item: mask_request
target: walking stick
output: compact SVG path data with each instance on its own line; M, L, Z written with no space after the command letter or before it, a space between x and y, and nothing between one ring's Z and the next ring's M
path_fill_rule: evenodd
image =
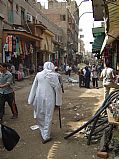
M59 116L60 128L62 128L61 117L60 106L59 107Z

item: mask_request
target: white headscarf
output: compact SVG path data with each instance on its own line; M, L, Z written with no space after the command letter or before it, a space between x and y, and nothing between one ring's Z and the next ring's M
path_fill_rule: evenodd
M55 69L55 67L53 63L51 62L45 62L43 68L44 69L50 70L54 71Z

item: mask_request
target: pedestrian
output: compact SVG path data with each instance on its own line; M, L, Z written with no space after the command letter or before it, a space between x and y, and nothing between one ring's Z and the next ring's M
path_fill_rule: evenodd
M111 88L117 88L118 90L119 86L115 81L116 76L114 75L114 71L110 66L110 62L107 60L105 63L105 68L102 70L100 78L101 79L103 80L104 94L104 99L108 96Z
M97 67L94 65L93 65L91 73L92 73L92 78L93 88L97 88L98 90L98 74Z
M67 63L65 70L65 74L68 75L69 65Z
M4 112L5 106L5 102L7 102L11 109L12 113L13 114L12 119L16 119L18 116L18 112L17 107L15 101L15 94L13 88L11 87L12 81L13 78L11 73L7 70L7 64L5 63L1 63L0 66L0 72L2 73L0 77L0 120L2 123Z
M72 67L70 66L69 65L68 72L69 78L71 75Z
M54 64L50 62L45 62L43 67L43 71L37 73L36 77L35 78L29 95L28 102L28 103L33 105L33 108L35 112L37 124L39 127L41 135L42 143L44 144L51 140L51 130L53 115L55 107L58 107L62 105L62 94L61 87L57 74L54 72L55 70Z
M72 67L67 64L66 69L66 76L67 74L70 78L71 74Z
M85 67L84 76L85 86L86 88L90 88L90 81L91 73L88 67L88 66Z
M79 79L79 87L84 86L84 74L83 69L82 69L78 71Z
M15 72L15 67L12 63L11 67L11 71L13 78L13 82L15 85L15 76L16 70Z
M64 93L63 82L62 76L61 75L58 71L58 67L56 65L55 70L55 71L58 77L59 81L61 85L62 91L62 93Z
M24 79L25 75L24 71L23 60L22 60L19 65L19 70L18 70L21 74L22 75L22 79Z

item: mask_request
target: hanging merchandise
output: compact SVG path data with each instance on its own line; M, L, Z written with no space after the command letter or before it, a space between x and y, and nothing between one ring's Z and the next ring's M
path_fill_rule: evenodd
M13 46L12 44L13 49L13 53L16 52L16 38L17 37L13 36Z
M4 51L7 52L8 52L8 43L5 43L4 47Z
M4 44L3 53L3 59L4 63L6 60L8 63L10 58L9 55L10 57L9 50L12 51L12 45L11 47L12 41L12 37L11 36L7 36L6 39L6 43ZM9 46L10 46L10 47L9 48ZM11 51L11 53L12 53L12 52Z
M19 47L20 55L23 54L22 48L21 41L19 41Z
M11 56L9 55L10 56L6 56L6 60L7 62L11 61Z
M16 37L16 55L20 55L19 44L19 37Z
M8 52L8 42L9 40L7 35L6 40L6 42L4 46L4 51L7 52Z
M26 42L25 45L25 55L28 55L27 44Z
M30 53L33 54L33 46L34 45L30 44Z
M13 57L17 58L17 56L18 56L16 52L14 52L14 56Z
M9 39L8 42L8 46L9 50L8 48L9 53L12 53L12 35L9 35L8 38Z
M30 53L30 42L27 41L27 55L31 54Z
M25 45L24 40L21 40L21 44L23 53L24 59L25 57Z
M7 35L6 39L6 43L7 45L9 41L9 37Z

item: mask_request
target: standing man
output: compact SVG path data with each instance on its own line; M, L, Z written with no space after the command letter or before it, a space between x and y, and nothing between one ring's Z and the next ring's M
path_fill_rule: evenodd
M12 119L16 119L18 116L18 112L17 107L15 101L15 95L13 89L11 87L12 82L12 78L13 78L11 73L7 70L7 66L8 67L6 63L2 63L1 65L0 63L0 72L2 73L0 77L0 120L2 123L3 115L4 115L5 103L7 101L11 109L12 113L13 114Z
M116 85L118 84L114 82L115 78L114 71L111 67L110 69L110 62L107 60L105 63L105 67L102 71L101 74L100 79L103 79L104 95L104 99L109 95L110 89L111 88L119 88L119 85Z
M83 69L82 69L78 71L79 79L79 87L84 86L84 74Z
M87 88L90 88L90 79L91 73L87 65L85 68L84 78L85 84L86 89Z
M92 70L92 78L93 88L97 88L98 90L98 75L97 66L93 65Z
M30 92L28 100L28 104L32 104L36 116L37 124L38 126L39 124L40 134L41 132L42 143L44 144L51 140L51 130L53 115L55 107L56 106L61 106L62 104L62 93L61 86L59 82L57 74L55 72L55 68L53 63L49 62L45 62L44 64L43 71L37 73Z

